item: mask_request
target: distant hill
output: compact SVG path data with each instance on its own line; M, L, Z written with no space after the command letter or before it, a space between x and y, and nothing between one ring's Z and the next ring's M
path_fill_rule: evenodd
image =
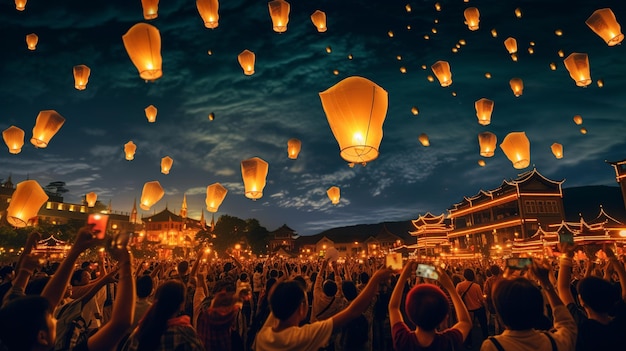
M585 220L589 221L597 217L601 205L607 214L626 224L626 210L620 188L611 186L583 186L581 187L563 188L563 199L566 221L578 221L581 213Z
M409 234L409 230L415 230L410 220L405 221L389 222L385 222L374 224L363 224L329 229L317 234L308 236L301 236L297 241L301 243L305 242L316 242L325 236L334 241L341 241L345 242L356 241L363 241L371 236L375 236L385 228L391 233L401 237L406 242L414 242L416 239ZM339 240L335 239L337 238L342 238Z

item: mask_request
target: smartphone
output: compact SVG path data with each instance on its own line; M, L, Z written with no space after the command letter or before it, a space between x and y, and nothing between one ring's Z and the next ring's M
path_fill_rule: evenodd
M572 233L559 233L559 242L562 243L574 244L574 238Z
M106 232L107 225L109 217L108 215L104 214L97 213L93 213L88 216L87 224L94 224L93 231L97 239L104 239Z
M532 258L510 258L506 259L506 266L511 269L523 269L531 265L532 263Z
M435 267L431 265L425 264L418 264L417 270L416 271L416 275L420 277L436 280L439 278L438 274Z
M385 267L387 267L395 271L401 271L403 267L402 254L400 253L390 253L386 255L385 262Z

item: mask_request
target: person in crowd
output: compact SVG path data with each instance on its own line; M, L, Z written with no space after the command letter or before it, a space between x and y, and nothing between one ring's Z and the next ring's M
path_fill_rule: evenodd
M389 303L389 318L392 330L394 349L399 350L458 350L471 331L472 325L469 313L449 276L442 269L438 268L439 282L449 294L455 309L458 322L450 328L439 333L436 329L449 314L449 304L447 296L436 284L419 284L413 287L406 296L405 307L407 316L417 327L414 331L410 330L404 321L400 308L404 286L410 278L416 267L413 261L409 261L405 266L392 293Z
M483 290L484 294L486 307L489 314L489 329L493 330L494 334L500 334L503 330L497 316L493 302L493 295L492 291L496 283L503 279L502 273L502 269L496 263L487 270L491 275L485 282Z
M240 335L235 330L235 322L241 307L235 294L236 290L235 283L229 279L225 279L217 282L210 296L205 299L201 304L198 314L197 323L197 332L200 339L203 343L206 350L217 351L233 351L243 349L243 340Z
M484 341L488 336L488 329L485 302L481 286L475 282L475 276L474 271L470 268L466 268L463 272L463 276L465 280L456 285L456 290L465 304L472 317L472 320L477 320L479 324L483 339ZM465 340L465 348L472 349L472 337L471 332Z
M144 274L136 278L136 301L133 322L131 327L131 331L137 326L139 322L144 316L151 306L152 304L149 298L151 296L154 289L154 283L153 278L149 275Z
M577 327L571 315L557 294L550 280L551 265L534 261L530 270L533 276L538 280L541 290L527 278L519 276L512 279L503 279L496 284L493 291L493 299L496 311L500 318L506 330L500 335L490 337L482 343L481 351L519 350L556 351L575 350ZM553 316L553 331L542 331L536 328L545 318L542 291L544 292L552 310Z
M271 313L266 322L256 336L254 350L261 351L279 350L284 351L315 351L328 345L333 330L339 330L364 312L376 292L378 284L382 281L387 280L392 272L388 269L384 268L376 272L366 287L348 307L327 319L299 326L301 321L306 317L308 308L306 293L300 282L289 280L278 283L271 293L270 298Z

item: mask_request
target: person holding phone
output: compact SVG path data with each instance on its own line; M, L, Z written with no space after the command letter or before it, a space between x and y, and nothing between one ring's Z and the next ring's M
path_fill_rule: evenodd
M447 296L437 285L426 283L417 285L410 290L406 297L405 306L407 316L417 327L414 331L410 330L404 321L400 308L404 287L410 277L417 267L414 261L409 261L405 266L392 293L388 306L394 349L399 350L415 350L428 348L430 350L459 350L463 342L471 332L472 324L469 313L449 276L440 268L436 268L438 275L438 281L449 294L453 304L458 322L450 328L438 333L436 329L449 313L449 304Z
M460 282L456 287L456 290L465 304L472 317L472 320L476 319L480 325L483 340L489 336L488 331L488 326L486 312L486 303L481 286L475 282L475 274L473 270L469 268L466 268L463 273L464 281ZM472 336L471 333L465 341L466 348L472 348Z

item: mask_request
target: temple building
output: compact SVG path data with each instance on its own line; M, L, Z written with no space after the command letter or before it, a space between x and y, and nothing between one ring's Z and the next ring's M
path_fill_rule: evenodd
M417 243L412 245L407 245L407 249L417 249L416 254L430 256L435 256L444 253L449 253L451 244L448 238L447 234L450 229L449 225L446 224L444 214L436 216L429 212L424 215L421 215L415 220L410 221L415 228L416 229L408 233L417 238Z
M297 233L292 229L285 224L281 227L269 233L270 239L268 243L268 248L269 252L276 252L281 249L288 253L291 253L295 251L295 238L297 237Z

